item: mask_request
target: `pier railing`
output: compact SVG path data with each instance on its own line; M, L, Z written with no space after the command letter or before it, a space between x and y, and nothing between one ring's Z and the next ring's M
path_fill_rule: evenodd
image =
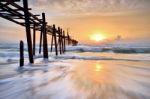
M78 41L71 38L71 37L68 32L66 33L63 29L59 27L57 28L55 24L51 25L48 25L48 23L46 21L45 13L42 13L42 19L39 18L40 15L36 15L30 12L31 8L28 7L28 0L23 0L23 6L18 5L17 2L19 2L22 0L0 0L0 17L1 17L12 22L25 27L26 33L27 43L28 49L29 61L30 63L34 63L34 59L33 56L35 55L36 45L36 31L40 31L40 40L39 49L39 53L41 53L41 48L43 44L43 58L48 58L48 48L47 35L51 35L51 52L54 44L54 46L56 55L64 53L66 50L66 45L70 45L70 44L74 45L74 46L78 44ZM33 38L32 40L31 33L31 29L33 29Z

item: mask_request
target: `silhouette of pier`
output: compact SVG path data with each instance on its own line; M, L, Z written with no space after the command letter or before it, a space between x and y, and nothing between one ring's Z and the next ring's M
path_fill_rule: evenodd
M71 44L74 46L78 44L78 41L71 38L71 37L68 32L66 33L63 29L59 27L57 28L55 24L51 25L48 25L48 23L46 21L45 13L42 13L42 19L39 18L40 15L36 15L30 12L31 8L28 7L28 0L23 0L23 6L18 5L17 2L19 2L22 0L0 0L0 17L4 18L4 19L8 20L17 24L25 27L26 33L27 42L29 61L30 63L34 63L34 58L36 47L36 31L40 31L40 38L39 49L39 53L41 53L41 49L43 44L43 58L49 59L48 58L48 46L47 35L51 35L51 53L54 45L55 50L55 54L57 55L65 53L66 49L66 45L70 45ZM31 28L33 31L33 39L31 36ZM22 41L21 43L23 43Z

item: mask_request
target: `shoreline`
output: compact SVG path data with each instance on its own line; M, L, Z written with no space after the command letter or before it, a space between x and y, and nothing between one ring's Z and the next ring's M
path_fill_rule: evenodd
M4 89L3 90L0 94L0 98L5 99L17 97L16 99L26 99L28 96L28 99L43 99L47 98L54 99L64 99L69 98L74 99L78 98L79 99L85 98L83 99L96 99L102 97L104 98L102 99L107 99L111 97L113 99L119 99L122 97L130 99L141 99L141 98L145 99L149 99L149 86L147 85L150 81L149 77L150 77L149 71L150 71L149 63L141 62L116 61L110 60L112 61L102 60L101 61L95 60L96 61L90 60L78 60L74 59L76 60L62 60L51 63L50 62L44 63L37 63L37 65L42 65L37 67L35 63L34 66L25 66L20 74L17 74L16 76L6 79L0 80L1 84L0 85L0 90ZM9 88L9 90L7 90L7 86L14 86ZM15 90L14 92L10 92L11 90ZM142 92L141 90L142 87Z

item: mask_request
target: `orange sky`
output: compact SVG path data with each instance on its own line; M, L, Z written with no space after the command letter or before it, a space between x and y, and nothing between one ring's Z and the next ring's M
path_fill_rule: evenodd
M45 12L49 25L55 24L62 27L66 30L69 28L70 33L73 38L77 39L80 43L91 44L104 42L101 40L98 42L95 41L90 39L91 36L96 33L105 36L105 41L108 40L110 41L114 39L119 35L124 39L141 39L141 40L145 39L149 40L150 38L150 9L149 4L150 6L150 0L142 0L144 1L138 0L72 0L53 0L55 1L47 0L34 0L29 2L33 10L33 13L38 14ZM24 27L19 26L12 23L1 18L0 19L0 33L1 35L4 33L7 35L2 36L0 36L0 40L17 41L17 42L22 39L26 40L25 39L25 34Z
M65 27L70 27L70 31L71 31L74 38L78 38L79 40L84 42L85 41L92 42L90 41L89 40L89 36L95 33L99 33L106 36L106 39L113 39L117 37L119 34L122 38L127 39L127 38L134 39L150 39L150 31L149 33L150 27L150 19L147 18L150 18L150 15L138 15L140 16L133 15L129 15L127 16L86 16L74 18L65 18L55 19L55 22Z

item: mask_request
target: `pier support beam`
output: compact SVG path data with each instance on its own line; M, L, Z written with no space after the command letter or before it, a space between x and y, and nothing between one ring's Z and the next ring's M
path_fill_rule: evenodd
M55 53L57 57L58 54L57 43L56 30L55 25L53 25L53 33L54 37L55 49Z
M69 46L70 44L70 40L69 42L70 38L68 32L67 33L67 40Z
M42 34L43 28L42 26L41 28L40 37L39 50L39 54L41 54L41 52L42 40L43 32Z
M64 52L64 45L63 38L64 40L63 34L63 30L61 29L60 31L62 39L61 37L61 41L62 51L63 54Z
M60 27L58 27L58 37L59 35L58 41L60 54L62 54L62 45L61 47L62 42L62 38L61 34Z
M25 19L25 21L26 33L27 39L28 51L29 57L29 61L30 63L34 63L33 55L32 42L31 35L30 24L29 19L30 19L29 15L28 6L28 1L27 0L23 0L24 11Z
M65 35L65 31L63 31L63 33L64 41L63 39L64 45L64 54L66 50L66 44L64 43L66 43L65 39L66 41Z
M53 49L53 43L54 37L52 33L51 44L51 53Z
M48 58L48 51L47 38L47 33L46 26L45 13L42 13L43 25L43 52L44 58Z
M23 67L24 65L24 45L23 41L20 41L20 67Z
M34 23L33 32L33 55L35 55L36 45L36 28L35 30L36 26Z

